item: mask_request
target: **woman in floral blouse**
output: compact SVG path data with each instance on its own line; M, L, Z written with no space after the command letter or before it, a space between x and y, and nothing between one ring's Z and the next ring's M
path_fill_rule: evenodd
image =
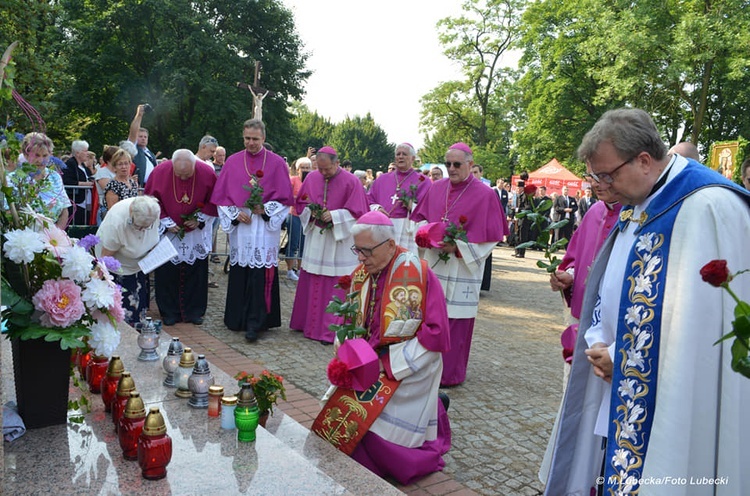
M136 197L138 194L138 187L137 182L130 177L131 159L129 154L124 150L120 148L113 156L111 162L115 172L115 176L106 184L104 196L104 200L107 210L111 209L117 202L124 199Z
M70 201L65 192L62 178L50 162L53 145L52 140L43 133L33 132L25 136L22 145L23 158L22 163L28 163L36 168L30 171L26 168L19 167L7 176L7 182L13 188L15 199L22 201L29 200L29 205L34 211L52 219L59 228L66 229L68 220L68 209L71 205ZM20 205L15 201L17 208L22 208L27 205Z

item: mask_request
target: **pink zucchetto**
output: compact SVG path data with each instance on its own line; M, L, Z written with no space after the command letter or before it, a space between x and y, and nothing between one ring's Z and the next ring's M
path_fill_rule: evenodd
M457 142L449 147L449 149L454 150L458 150L462 151L467 154L472 155L473 155L473 153L470 147L466 144L462 142Z
M324 146L317 151L317 153L321 153L328 154L333 156L337 156L337 152L333 147L329 146Z
M382 225L393 226L391 219L384 214L378 211L370 211L360 216L356 223L362 225L360 224L369 225Z

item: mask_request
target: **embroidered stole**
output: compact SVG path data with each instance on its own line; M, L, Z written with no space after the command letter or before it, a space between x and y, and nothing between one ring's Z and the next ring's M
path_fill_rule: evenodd
M427 263L405 249L398 246L394 261L388 270L382 295L380 311L380 345L384 346L412 339L422 324L426 301ZM400 382L381 372L378 381L366 391L360 392L339 387L327 402L315 420L311 430L346 454L351 454L392 397ZM351 292L358 292L357 299L360 310L357 316L357 324L370 326L375 305L371 277L361 264L353 273Z
M605 494L638 493L647 451L656 404L659 351L668 258L675 219L685 198L705 187L716 186L727 187L745 196L745 200L750 202L747 192L727 180L722 182L704 166L692 161L678 175L689 174L690 180L674 178L652 202L638 219L632 218L632 207L624 207L615 231L623 231L627 222L632 221L641 224L636 230L637 239L629 256L620 301L611 393L608 437L605 460Z

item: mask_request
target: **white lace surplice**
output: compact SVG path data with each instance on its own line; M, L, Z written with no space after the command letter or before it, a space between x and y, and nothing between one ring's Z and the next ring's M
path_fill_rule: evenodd
M281 227L288 212L288 208L275 200L264 204L265 214L271 219L266 223L261 215L253 214L250 209L244 207L226 206L219 206L218 211L222 229L229 234L230 246L230 265L238 264L243 267L260 268L268 268L278 266L278 258ZM240 212L244 212L252 217L252 221L248 224L240 223L233 226L232 221L237 218Z

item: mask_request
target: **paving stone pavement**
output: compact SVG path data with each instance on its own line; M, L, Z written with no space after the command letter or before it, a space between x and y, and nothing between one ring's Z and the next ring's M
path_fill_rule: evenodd
M443 473L471 490L488 495L539 495L544 487L536 476L561 397L563 365L559 337L563 327L563 307L560 295L549 290L547 275L535 265L541 252L527 251L527 259L511 258L512 249L498 246L494 251L491 291L482 293L474 331L467 381L462 385L445 390L451 398L449 413L452 427L452 448L445 458L446 466ZM267 368L284 376L286 382L319 399L329 386L324 371L332 355L332 348L304 338L301 333L287 328L297 283L287 279L284 261L280 265L282 327L262 333L256 343L246 343L243 334L230 331L223 324L227 276L223 271L225 257L221 257L222 264L210 264L219 288L209 289L209 308L201 330L221 340L235 350Z

